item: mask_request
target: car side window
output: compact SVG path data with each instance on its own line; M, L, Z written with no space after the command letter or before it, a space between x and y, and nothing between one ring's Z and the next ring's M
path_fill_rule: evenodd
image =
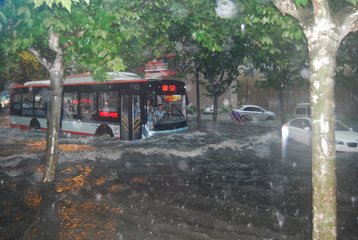
M254 108L254 111L263 113L264 111L260 108Z
M296 115L302 115L306 114L306 108L296 108Z
M311 130L311 126L310 123L307 119L303 119L302 123L303 129L307 129Z
M301 119L296 119L292 121L290 125L293 127L302 128L301 125L302 127Z
M306 119L296 119L292 121L290 125L294 127L295 127L302 129L309 129L309 130L311 129L310 122Z

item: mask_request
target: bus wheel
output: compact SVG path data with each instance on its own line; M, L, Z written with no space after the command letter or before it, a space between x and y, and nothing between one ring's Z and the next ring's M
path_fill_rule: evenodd
M32 119L29 126L30 129L40 129L40 125L37 119Z
M113 137L114 135L112 131L109 127L105 125L101 125L96 131L95 135L98 136L100 136Z

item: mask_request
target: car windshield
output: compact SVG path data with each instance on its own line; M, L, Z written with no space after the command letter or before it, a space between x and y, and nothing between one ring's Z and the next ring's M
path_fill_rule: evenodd
M337 131L350 131L350 129L341 122L337 121L336 120L335 129Z

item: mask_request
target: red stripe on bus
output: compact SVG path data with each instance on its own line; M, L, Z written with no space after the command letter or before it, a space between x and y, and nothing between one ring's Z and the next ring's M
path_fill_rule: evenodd
M86 133L80 132L70 131L66 130L62 130L62 132L72 134L86 136L95 136L95 134Z
M31 128L27 125L25 125L15 124L17 123L13 124L15 123L10 123L10 127L13 128L17 128L23 130L28 130Z

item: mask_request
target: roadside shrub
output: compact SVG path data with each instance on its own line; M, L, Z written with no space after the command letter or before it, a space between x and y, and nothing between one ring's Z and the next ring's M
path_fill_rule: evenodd
M187 110L186 108L188 114L194 114L198 111L196 111L196 107L195 107L191 105L187 106Z

